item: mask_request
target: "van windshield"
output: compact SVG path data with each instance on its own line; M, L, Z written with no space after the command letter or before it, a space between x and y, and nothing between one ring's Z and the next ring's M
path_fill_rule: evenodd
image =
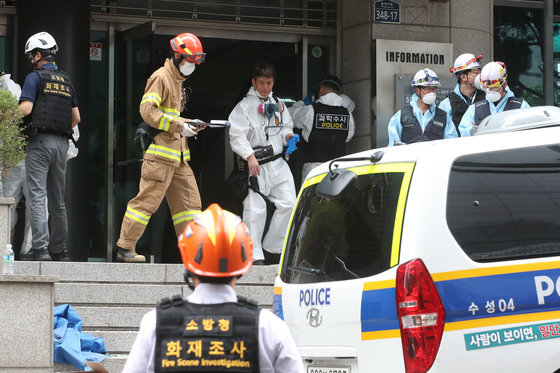
M333 199L322 198L316 195L315 191L318 184L311 185L304 190L295 211L289 231L288 239L280 276L285 283L309 283L345 280L366 277L382 272L390 267L393 238L399 195L403 181L404 172L358 174L357 181L345 189L340 197ZM398 224L402 224L402 215Z

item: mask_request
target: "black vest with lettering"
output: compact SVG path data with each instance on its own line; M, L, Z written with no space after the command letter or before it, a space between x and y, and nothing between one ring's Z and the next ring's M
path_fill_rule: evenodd
M401 109L401 124L402 128L401 141L407 144L418 142L428 141L440 139L443 139L444 135L444 130L447 119L447 113L444 111L436 107L434 116L427 125L423 132L420 124L415 116L414 117L413 109L409 104Z
M484 119L491 114L490 109L490 103L488 100L484 100L476 103L475 102L474 123L477 127L482 121ZM506 111L520 108L523 102L522 98L513 97L509 97L503 111Z
M156 340L154 369L156 373L175 372L259 372L259 358L258 337L259 315L260 309L256 302L238 296L238 303L202 304L193 304L177 296L161 300L156 307Z
M459 137L460 135L458 128L462 118L469 106L461 96L456 94L455 92L451 92L448 97L450 102L450 105L452 113L452 119L457 130ZM479 101L484 100L486 96L485 92L481 90L476 90L475 95L474 101L475 103Z
M31 127L39 132L46 132L58 134L66 136L71 136L72 132L72 88L70 79L63 71L57 70L50 70L42 68L35 71L40 74L40 85L39 94L33 106L31 117Z
M349 112L346 108L339 106L332 106L319 103L313 104L314 116L313 126L306 145L305 162L322 162L345 155L345 144L348 134L350 122L350 116Z

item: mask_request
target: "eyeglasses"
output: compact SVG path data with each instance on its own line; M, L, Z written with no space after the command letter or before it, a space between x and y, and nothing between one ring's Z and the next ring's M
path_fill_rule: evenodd
M200 52L196 52L191 54L185 55L185 59L186 59L190 62L194 63L199 64L203 63L205 60L206 53Z
M420 86L420 89L425 91L432 92L436 92L438 91L438 87L432 86Z

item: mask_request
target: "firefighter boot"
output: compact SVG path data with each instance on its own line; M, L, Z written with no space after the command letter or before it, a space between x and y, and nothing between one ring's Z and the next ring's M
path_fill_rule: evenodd
M137 254L135 250L126 250L122 248L118 247L117 256L117 261L122 262L131 262L142 263L146 261L145 256L138 254Z

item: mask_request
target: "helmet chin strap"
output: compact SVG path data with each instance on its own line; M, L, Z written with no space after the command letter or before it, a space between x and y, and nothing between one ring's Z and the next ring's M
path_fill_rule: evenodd
M175 53L173 51L172 53L172 57L173 63L178 70L180 68L179 64L183 61L184 57L183 55L179 55L181 56L178 58L175 57Z
M187 285L193 292L195 288L194 285L192 278L193 278L193 274L190 271L186 270L184 274L184 278Z

